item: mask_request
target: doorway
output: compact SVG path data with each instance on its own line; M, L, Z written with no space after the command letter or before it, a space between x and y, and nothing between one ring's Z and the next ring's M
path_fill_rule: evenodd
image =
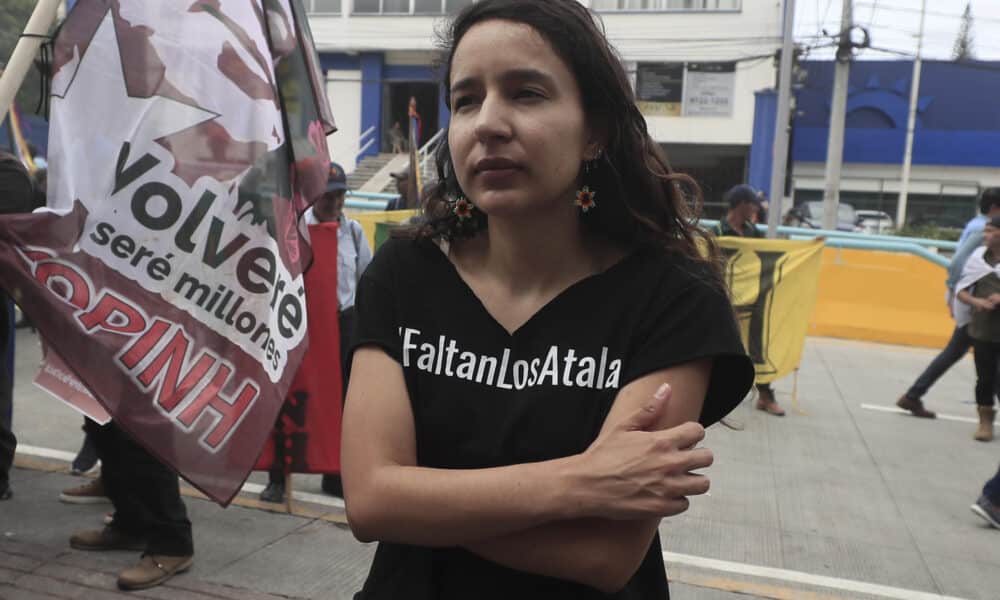
M437 83L424 81L393 81L385 84L383 90L383 104L382 129L384 136L382 143L383 151L388 151L393 147L389 133L394 123L398 122L403 130L405 137L408 133L407 120L409 103L411 97L416 99L418 112L421 118L421 128L418 146L422 146L438 131L439 91Z

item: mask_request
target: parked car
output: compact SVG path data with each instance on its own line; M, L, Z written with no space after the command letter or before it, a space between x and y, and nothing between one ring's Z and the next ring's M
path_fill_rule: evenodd
M875 210L856 210L856 224L862 233L877 234L889 233L896 228L893 219L886 212Z
M822 229L823 201L808 201L797 205L788 212L785 218L785 225L818 229ZM841 202L838 207L837 231L858 231L856 213L853 205Z

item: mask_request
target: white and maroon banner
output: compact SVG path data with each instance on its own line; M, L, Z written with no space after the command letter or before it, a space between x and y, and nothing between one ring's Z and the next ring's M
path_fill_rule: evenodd
M252 467L270 431L307 345L307 320L303 271L312 254L298 215L323 191L329 162L324 136L333 128L304 14L297 0L79 0L56 37L53 69L47 212L0 219L0 280L29 315L58 359L48 362L49 390L76 404L92 395L120 426L214 500L228 504Z

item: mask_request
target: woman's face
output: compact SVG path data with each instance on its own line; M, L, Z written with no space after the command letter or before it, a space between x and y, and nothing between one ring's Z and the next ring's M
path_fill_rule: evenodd
M527 25L501 20L491 20L474 25L461 39L452 61L450 94L452 117L449 129L449 144L457 178L466 196L487 214L500 217L524 215L562 202L571 207L581 163L595 156L598 148L587 125L579 88L569 68L536 31Z

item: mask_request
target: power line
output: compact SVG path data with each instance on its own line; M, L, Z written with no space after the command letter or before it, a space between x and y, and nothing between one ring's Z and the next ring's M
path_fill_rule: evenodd
M879 6L879 0L875 0L872 4L872 9L869 18L869 30L873 27Z
M823 32L823 26L825 23L829 13L832 4L832 0L828 0L825 8L823 12L823 15L819 22L819 27L817 30L817 36Z
M895 6L882 4L880 7L886 10L909 13L920 14L921 10L908 7ZM938 12L929 10L925 12L929 16L936 16L961 20L964 15L944 12ZM981 17L973 15L974 22L985 22L1000 23L1000 19L987 17ZM860 6L870 7L879 5L877 0L871 3L865 2L857 3Z
M946 63L959 67L967 68L985 71L1000 72L1000 62L959 61L947 60L930 60L926 62ZM916 57L915 53L888 48L874 46L870 46L869 50L913 59Z

